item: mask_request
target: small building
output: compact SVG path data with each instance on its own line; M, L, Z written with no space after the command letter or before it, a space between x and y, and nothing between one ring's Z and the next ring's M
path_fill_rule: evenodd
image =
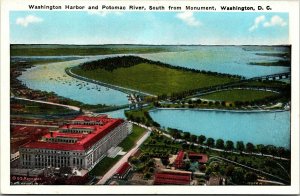
M224 185L224 179L222 177L215 175L210 175L209 179L207 183L207 185Z
M207 163L208 159L208 155L200 153L198 153L190 152L188 155L189 159L193 162L195 162L195 161L199 163L203 164Z
M115 178L121 179L125 179L128 175L129 173L132 169L131 165L127 162L124 163L119 167L117 171L114 175Z
M179 151L176 158L174 163L174 167L177 169L180 169L184 167L184 160L183 162L184 156L184 151L180 150L182 151Z
M182 171L174 170L166 170L166 169L159 172L155 173L154 182L155 185L190 185L191 181L191 172Z

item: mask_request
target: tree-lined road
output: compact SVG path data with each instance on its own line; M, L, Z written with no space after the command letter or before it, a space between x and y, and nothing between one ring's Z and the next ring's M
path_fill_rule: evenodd
M129 157L136 152L143 142L150 136L151 132L152 131L148 129L148 131L137 141L136 146L129 151L113 166L100 180L97 184L98 185L102 185L114 175L119 167L124 163L127 162Z

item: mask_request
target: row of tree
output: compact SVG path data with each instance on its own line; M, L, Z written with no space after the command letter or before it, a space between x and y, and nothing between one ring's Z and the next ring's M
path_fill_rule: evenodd
M128 120L133 121L139 123L145 124L147 126L151 126L160 127L160 124L153 120L151 116L149 115L148 111L144 111L142 117L137 115L135 115L125 112L125 115Z
M213 147L227 151L233 151L233 150L241 152L255 153L268 154L275 156L284 157L290 157L290 150L287 149L283 147L277 147L273 145L265 145L261 144L255 145L253 143L249 142L245 144L244 143L243 141L237 141L235 144L232 140L225 141L222 139L218 139L216 140L212 138L206 138L206 136L202 135L197 136L189 133L190 132L184 132L180 130L171 128L167 128L171 136L176 139L184 139L184 140L199 144L208 146L209 147Z

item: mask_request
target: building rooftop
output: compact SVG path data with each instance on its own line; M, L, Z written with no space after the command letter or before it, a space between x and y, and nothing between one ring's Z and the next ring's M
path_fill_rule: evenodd
M155 175L154 184L157 185L189 185L191 181L191 172L185 172L167 171L160 171L162 172L157 172Z
M182 151L179 151L175 161L182 161L184 157L184 151L180 150Z
M39 148L43 149L64 150L75 150L82 151L87 149L98 141L119 125L125 120L121 119L117 119L109 118L106 115L98 117L90 117L80 116L75 118L76 120L81 119L91 122L102 122L102 124L92 125L86 126L88 125L74 125L70 126L74 129L76 128L80 129L88 127L94 129L94 131L90 133L65 133L58 130L47 134L42 137L46 138L73 138L78 140L74 143L51 142L41 141L30 142L22 147L29 148ZM66 125L62 126L65 127Z
M122 164L118 169L116 173L117 174L121 176L123 176L128 170L128 168L129 170L131 166L130 165L128 162L126 162Z
M197 153L191 152L189 154L188 153L189 159L196 160L200 163L207 163L208 159L208 155L200 153Z

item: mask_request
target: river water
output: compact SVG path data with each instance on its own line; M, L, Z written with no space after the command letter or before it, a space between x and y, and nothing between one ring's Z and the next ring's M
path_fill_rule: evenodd
M275 56L265 56L261 54L269 53L285 53L287 48L281 47L262 47L240 46L187 46L182 48L183 51L166 52L162 53L144 54L139 56L155 61L159 61L173 65L196 69L216 72L243 76L247 78L255 77L259 76L270 75L289 71L290 69L288 67L280 66L264 66L250 65L250 63L259 62L275 62L282 59Z
M177 128L198 135L202 134L215 139L221 138L225 140L251 142L255 144L272 144L276 146L290 147L290 112L260 112L250 113L232 112L189 110L156 110L151 112L153 119L165 127ZM290 67L274 66L264 66L250 65L251 62L276 62L282 58L274 56L257 55L268 53L279 53L286 52L284 47L259 47L225 46L191 46L189 47L182 47L171 52L167 52L147 54L136 54L139 56L153 60L160 61L174 65L203 70L240 75L246 78L273 74L290 71ZM65 74L65 68L79 65L81 63L94 60L119 55L103 55L91 57L75 57L82 59L71 60L67 58L65 62L53 63L38 65L25 71L19 78L24 83L30 88L44 91L53 92L61 96L80 101L84 103L91 104L121 105L128 103L126 94L118 91L97 85L77 80ZM108 113L113 117L118 117L125 118L123 110Z
M150 112L151 117L163 127L177 128L177 129L189 132L196 135L204 135L208 138L209 137L216 139L231 140L234 142L238 141L251 142L255 144L259 144L280 146L290 148L290 111L276 112L243 112L221 111L179 109L158 109Z
M92 57L84 58L77 60L68 61L56 63L52 63L41 65L36 66L31 68L24 72L19 78L22 82L26 84L28 88L39 90L51 92L51 91L61 96L69 98L89 104L121 105L129 103L125 93L98 85L86 82L81 81L73 78L65 74L65 68L79 65L81 63L98 59L103 58L109 56L101 56L99 57Z

